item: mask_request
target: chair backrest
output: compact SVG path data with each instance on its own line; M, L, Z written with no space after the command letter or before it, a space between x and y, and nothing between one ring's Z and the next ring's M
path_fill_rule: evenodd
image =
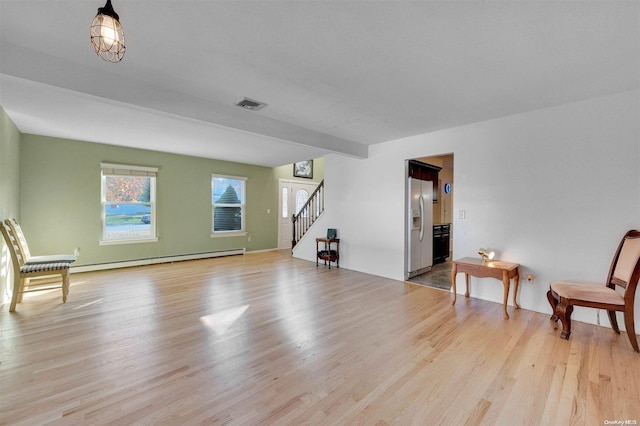
M637 285L640 278L640 231L632 230L627 232L621 241L612 262L609 273L607 284L610 288L615 288L615 286L619 286L625 289L625 302L629 303L633 302Z
M22 252L25 257L25 261L29 259L31 255L26 239L20 225L18 223L14 218L6 219L5 222L8 226L13 234L13 236L17 239L20 246Z
M0 222L0 230L5 240L9 250L11 256L14 269L14 273L20 273L20 268L25 264L25 259L17 240L13 234L10 228L4 224Z

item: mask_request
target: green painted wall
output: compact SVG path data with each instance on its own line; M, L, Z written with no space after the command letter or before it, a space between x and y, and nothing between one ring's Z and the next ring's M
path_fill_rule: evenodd
M0 106L0 220L11 217L19 218L19 160L20 132L8 116L3 108ZM9 301L10 297L7 292L11 287L9 284L11 266L11 260L5 245L4 239L0 237L0 306Z
M19 217L19 161L20 133L18 129L6 113L4 109L0 106L0 218L15 217Z
M33 254L60 253L72 253L75 247L81 248L77 266L237 248L243 247L250 251L277 248L277 199L278 179L276 169L237 163L79 141L23 134L20 146L20 220ZM157 222L158 242L99 246L101 228L100 207L100 162L158 167L157 188ZM211 173L247 177L246 192L247 201L246 236L211 238Z

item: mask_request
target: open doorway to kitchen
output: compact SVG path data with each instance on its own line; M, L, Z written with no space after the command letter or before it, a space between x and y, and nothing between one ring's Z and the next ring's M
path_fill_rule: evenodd
M432 218L431 224L425 224L425 226L431 226L433 231L431 268L426 272L407 278L409 282L449 291L451 287L451 260L453 253L453 226L454 160L454 154L443 154L443 155L414 158L415 161L440 168L437 178L437 185L433 185L432 213L425 216ZM409 265L409 260L411 248L410 233L412 222L409 191L407 197L407 211L405 228L407 229L405 257L405 265ZM412 177L407 176L408 181Z

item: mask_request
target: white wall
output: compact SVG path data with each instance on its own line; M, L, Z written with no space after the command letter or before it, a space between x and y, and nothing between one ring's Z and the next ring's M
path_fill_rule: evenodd
M10 119L2 107L0 105L0 222L7 218L19 218L19 149L20 135L19 131L15 125ZM12 275L11 258L3 237L0 235L0 308L6 302L10 301L11 297L10 292L13 287L9 284L13 278Z
M327 227L337 227L341 243L341 267L399 280L404 278L404 159L454 152L454 258L476 255L478 247L489 247L496 250L500 259L522 264L521 275L534 274L533 282L521 281L519 303L523 308L547 313L551 311L545 296L549 281L562 278L604 281L612 255L624 231L640 227L640 92L633 91L403 139L371 146L369 159L360 160L333 155L325 158L326 212L311 234L296 249L296 257L314 260L315 236L324 234ZM499 283L472 278L472 297L502 302L502 287ZM596 310L576 308L573 319L596 323ZM636 329L640 329L640 301L636 303ZM459 210L466 210L466 220L459 219ZM609 324L605 314L601 314L601 324ZM458 292L463 292L464 285L458 285Z

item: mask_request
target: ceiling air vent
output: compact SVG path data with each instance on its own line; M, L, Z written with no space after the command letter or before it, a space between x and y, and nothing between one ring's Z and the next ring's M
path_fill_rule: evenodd
M244 99L236 103L235 105L248 110L255 111L259 110L263 108L268 105L265 103L261 102L247 98L244 98Z

